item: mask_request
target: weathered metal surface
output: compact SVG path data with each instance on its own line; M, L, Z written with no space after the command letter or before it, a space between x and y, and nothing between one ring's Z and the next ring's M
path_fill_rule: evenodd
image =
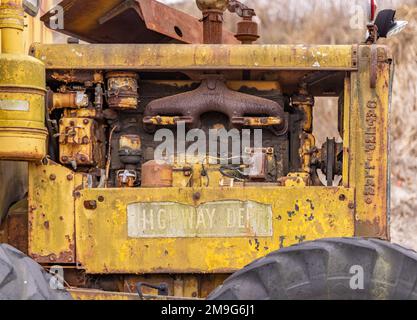
M65 0L60 3L64 9L64 29L59 31L65 34L76 37L91 43L189 43L199 44L203 42L203 26L199 19L154 0L125 1L119 0L104 0L96 1L74 0ZM223 43L238 43L231 32L224 30ZM52 14L48 13L40 19L49 27L49 19Z
M75 263L75 231L74 202L74 195L76 180L74 174L69 170L62 166L51 163L47 165L29 164L29 255L40 263Z
M311 187L311 188L265 187L229 188L196 188L124 189L99 189L81 190L76 202L77 260L88 273L224 273L232 272L276 249L300 242L325 237L353 236L354 232L354 211L350 208L354 200L352 189ZM127 205L134 203L164 202L168 200L182 204L197 206L207 202L238 199L242 201L251 201L271 205L273 213L273 237L257 237L249 236L237 238L218 237L214 238L128 238ZM85 210L84 201L97 200L100 196L101 202L97 201L97 210Z
M23 199L15 204L9 209L8 214L3 224L1 225L2 229L4 238L2 240L0 237L0 243L6 243L26 254L28 253L28 203L27 199Z
M127 206L127 213L128 237L133 238L213 238L220 237L225 238L254 237L272 237L272 208L270 205L262 204L251 201L230 201L220 201L208 202L196 207L195 206L169 202L134 203Z
M52 96L52 103L49 107L49 113L55 109L74 108L79 108L88 107L89 103L89 98L84 92L80 91L70 91L68 92L54 92Z
M280 179L280 184L287 187L305 187L311 184L310 174L308 173L289 173L288 176Z
M191 125L194 129L200 125L200 120L202 115L208 112L217 112L225 114L229 119L230 123L236 124L240 124L245 115L263 115L270 117L278 118L279 122L275 127L277 134L282 134L286 133L287 127L285 120L284 106L274 101L230 90L222 79L214 77L203 80L200 86L195 90L155 100L149 103L145 109L144 118L145 123L154 117L173 115L180 117L189 117L191 121Z
M46 154L46 144L47 132L44 125L45 113L45 72L44 65L38 60L28 56L8 54L0 54L0 159L13 160L33 161L42 159Z
M141 300L138 294L131 293L115 292L110 292L97 290L85 289L68 289L69 292L74 300L85 300L89 301L100 300L98 301L110 300L114 301L119 300Z
M105 151L103 143L104 139L104 131L100 123L93 119L80 117L72 118L63 117L59 123L59 137L60 159L61 163L68 165L89 166L98 165L103 167L105 162Z
M317 149L315 143L315 138L313 134L313 109L315 101L313 96L310 95L307 89L307 85L302 82L301 87L299 94L292 97L292 104L300 110L301 114L303 114L302 124L303 130L302 134L300 136L300 146L299 153L301 161L302 166L302 170L307 173L312 173L312 166L311 166L313 158L317 152Z
M356 221L355 234L359 236L374 237L386 239L389 237L388 214L389 209L387 205L389 181L388 164L389 122L390 68L390 55L386 46L377 46L373 49L369 46L359 46L359 73L352 73L351 84L352 88L350 98L351 102L350 119L350 145L349 156L350 162L349 175L350 187L354 187L356 191ZM373 77L371 69L372 59L372 50L376 50L378 58L376 69L375 89L372 89L371 78Z
M123 277L123 292L136 292L136 285L140 282L158 286L162 283L166 284L168 291L168 295L167 299L171 300L171 297L194 299L205 298L227 279L231 274L179 274L175 275L169 274L154 274L150 275L130 275ZM155 289L150 289L143 286L143 292L145 299L156 293Z
M171 187L173 184L173 166L166 164L161 164L153 160L149 161L142 165L142 187L147 188L156 188Z
M108 89L108 103L110 108L121 109L136 109L138 105L138 75L133 72L110 72L106 74Z
M202 20L203 24L203 43L208 44L221 44L223 39L223 22L224 18L223 15L224 11L216 9L203 9L203 16Z
M205 70L209 69L220 70L241 69L274 70L356 70L358 66L353 66L353 51L351 45L330 46L320 45L316 46L294 45L241 45L237 46L225 45L176 45L152 44L146 45L134 44L120 45L114 44L102 45L98 44L94 45L49 45L33 44L31 54L45 63L47 69L57 69L124 70Z
M138 294L133 293L119 292L110 292L97 290L85 289L68 289L68 291L71 295L74 300L79 300L96 301L94 300L103 301L108 300L112 301L116 301L120 300L125 301L134 301L141 300ZM176 296L166 296L148 295L144 295L142 300L190 300L190 298L183 298Z
M237 31L235 37L243 44L250 44L254 42L259 39L258 30L258 23L252 20L256 15L255 10L236 0L228 0L228 10L233 13L237 13L236 14L243 19L237 23Z

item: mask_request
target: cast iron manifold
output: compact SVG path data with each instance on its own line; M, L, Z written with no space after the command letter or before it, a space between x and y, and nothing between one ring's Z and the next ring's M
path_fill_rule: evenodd
M203 114L211 112L215 112L225 114L229 119L230 123L237 127L246 125L244 119L251 117L258 117L263 119L274 118L278 120L274 126L274 132L278 135L282 135L286 133L288 129L288 123L287 123L283 105L275 101L231 90L227 86L225 81L218 77L210 77L203 80L201 84L197 89L187 92L155 100L149 103L146 107L143 120L146 128L151 132L154 128L155 123L154 119L160 117L173 117L178 121L183 121L192 128L199 128L201 125L200 119Z

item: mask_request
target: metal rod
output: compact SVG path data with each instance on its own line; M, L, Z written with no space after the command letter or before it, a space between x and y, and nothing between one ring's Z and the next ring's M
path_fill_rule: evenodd
M23 7L22 0L0 0L0 19L1 41L1 53L14 54L23 54L24 52L23 34L24 26L24 11Z

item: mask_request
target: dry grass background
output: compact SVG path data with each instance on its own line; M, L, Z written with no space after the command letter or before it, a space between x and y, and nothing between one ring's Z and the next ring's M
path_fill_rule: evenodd
M393 96L391 128L392 200L391 227L392 241L417 250L417 183L416 179L417 169L417 22L417 0L403 1L391 1L379 1L379 9L393 7L397 8L397 19L410 21L405 31L391 39L382 41L391 46L396 62L396 75ZM352 29L351 24L353 13L352 8L354 4L366 5L367 1L315 0L306 1L298 0L276 0L272 1L253 0L245 2L256 8L260 22L262 38L260 42L267 43L345 44L363 42L365 33L364 29ZM321 142L326 135L337 135L336 127L334 122L336 109L334 101L324 101L320 100L316 108L316 132ZM200 14L196 8L194 0L188 0L184 2L178 2L171 5L196 16ZM233 31L236 19L227 14L226 19L228 28ZM328 123L334 123L331 128Z

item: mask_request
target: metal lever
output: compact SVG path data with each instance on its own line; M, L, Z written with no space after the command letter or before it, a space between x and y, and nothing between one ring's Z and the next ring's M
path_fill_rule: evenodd
M168 296L169 294L168 290L168 286L166 283L162 283L159 285L153 285L146 283L140 282L136 284L137 292L141 300L144 300L143 292L142 291L142 287L147 287L153 289L158 290L158 295L161 296Z

